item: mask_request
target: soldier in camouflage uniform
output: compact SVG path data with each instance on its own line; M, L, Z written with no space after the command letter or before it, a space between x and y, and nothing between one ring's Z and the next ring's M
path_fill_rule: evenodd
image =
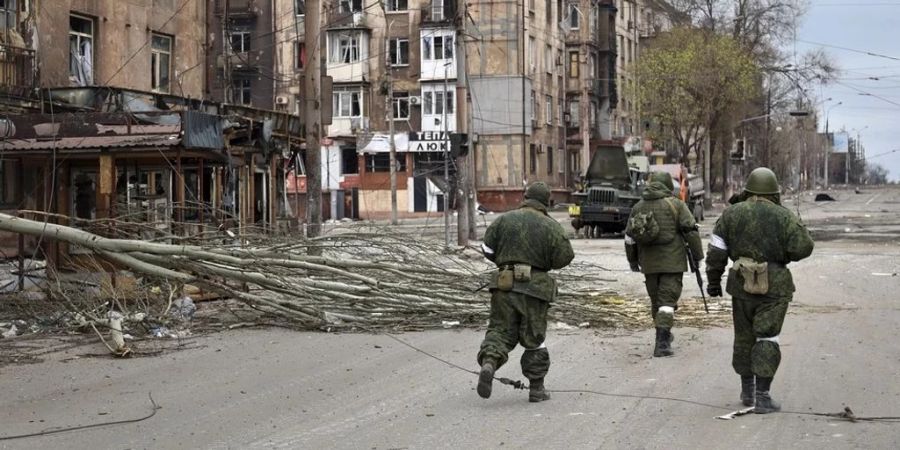
M656 329L656 339L653 356L658 357L674 355L671 345L673 338L671 331L674 321L674 315L682 290L683 273L688 270L685 243L689 244L693 254L699 262L703 257L702 245L694 218L685 203L673 196L674 187L671 175L665 172L658 172L652 174L639 202L634 206L626 230L625 245L626 255L633 272L644 272L646 289L651 300L651 313ZM649 244L640 244L633 239L637 230L632 229L634 222L631 218L650 213L658 225L658 237Z
M500 217L487 229L482 248L486 257L498 266L489 287L492 294L490 318L488 329L477 356L481 368L477 392L483 398L490 398L494 372L507 362L509 353L518 343L525 348L521 361L522 372L530 381L529 401L538 402L550 399L544 388L544 378L550 366L549 354L544 343L547 325L547 311L557 292L556 282L547 271L566 267L574 257L573 250L566 234L558 222L548 216L547 211L550 200L550 189L544 182L535 182L527 188L524 201L519 208Z
M742 388L741 399L745 406L754 406L755 413L768 413L780 410L780 405L772 399L769 392L772 381L781 360L779 337L787 310L795 289L787 263L804 259L812 253L814 244L808 232L798 217L780 204L780 190L775 174L767 168L757 168L749 175L744 192L723 213L716 224L709 244L707 266L708 292L711 297L722 296L721 279L730 258L734 263L727 278L726 290L732 297L734 329L732 368L741 376Z

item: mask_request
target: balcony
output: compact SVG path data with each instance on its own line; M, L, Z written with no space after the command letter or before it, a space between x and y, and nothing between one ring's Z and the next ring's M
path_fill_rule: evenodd
M0 89L7 91L19 91L24 92L32 89L36 86L35 69L35 54L34 50L27 49L0 44Z
M422 25L439 24L445 24L453 21L456 16L456 0L432 0L431 2L427 2L422 8Z

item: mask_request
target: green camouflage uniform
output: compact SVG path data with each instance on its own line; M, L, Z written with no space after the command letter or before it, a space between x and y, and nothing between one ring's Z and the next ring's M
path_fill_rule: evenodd
M547 325L547 311L557 292L557 285L547 271L564 268L574 257L573 249L563 229L558 222L547 216L547 206L534 199L526 199L519 208L500 217L487 229L484 239L483 249L487 257L501 268L516 264L527 264L532 266L531 281L515 281L510 291L500 291L497 284L499 273L495 272L489 287L492 294L490 319L487 331L477 356L478 365L491 360L497 369L508 361L508 353L519 343L525 348L521 361L522 373L530 380L542 380L548 371L550 363L549 354L544 344ZM549 190L545 194L549 200Z
M625 245L626 255L631 266L645 274L645 284L651 300L651 313L656 327L669 329L673 326L674 312L682 292L683 273L688 270L685 240L690 246L693 253L698 260L703 259L703 249L694 218L684 202L672 196L673 190L671 176L667 173L654 173L649 184L642 194L642 200L635 205L631 214L652 213L659 226L659 235L651 245L639 244L631 238L630 220L626 230ZM666 314L657 314L661 307Z
M735 371L743 377L773 378L782 357L778 340L787 310L795 289L788 263L806 258L812 253L814 244L810 235L800 220L786 208L780 205L778 195L748 195L744 196L724 211L715 226L708 249L707 270L708 283L712 286L719 286L729 259L736 261L741 257L768 263L768 294L750 294L745 291L743 276L732 266L727 279L726 292L732 296L735 333L732 364Z

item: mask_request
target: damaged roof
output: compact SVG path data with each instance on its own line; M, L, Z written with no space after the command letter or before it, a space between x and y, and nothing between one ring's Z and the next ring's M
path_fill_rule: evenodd
M178 134L170 134L166 135L154 134L152 135L119 135L101 136L67 137L55 139L11 139L0 142L0 150L5 151L62 150L79 150L146 147L157 148L179 146L182 140Z

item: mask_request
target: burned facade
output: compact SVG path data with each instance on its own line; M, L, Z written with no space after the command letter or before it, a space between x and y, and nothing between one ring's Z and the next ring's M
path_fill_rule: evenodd
M203 2L180 2L161 0L129 2L49 1L16 3L16 18L8 20L0 56L0 109L7 113L3 121L4 137L0 142L2 211L90 229L114 237L117 229L157 238L215 230L239 233L252 228L267 231L286 225L291 212L284 200L284 155L301 142L294 138L300 131L298 118L285 113L208 101L206 38L204 27L207 9ZM59 243L44 241L41 249L49 261L62 263L79 251ZM0 241L7 256L38 251L5 234Z

